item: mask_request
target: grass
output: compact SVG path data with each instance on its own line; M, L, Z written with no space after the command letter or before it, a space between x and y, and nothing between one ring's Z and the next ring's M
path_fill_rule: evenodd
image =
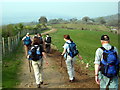
M56 33L52 34L51 33L53 44L58 48L61 53L63 49L62 46L64 45L65 41L63 39L63 35L68 34L70 35L72 40L76 43L78 49L83 58L83 60L85 63L89 63L91 67L89 68L92 69L94 68L94 62L95 52L98 47L101 47L100 39L101 35L106 34L110 36L111 41L111 45L116 46L118 49L118 36L115 34L109 32L101 31L93 31L85 30L87 31L79 30L72 30L62 29L58 29L58 31Z
M51 30L52 29L46 29L48 30L44 30L39 33L43 33Z
M15 51L9 55L3 58L3 63L2 68L3 72L2 70L2 77L3 75L2 80L2 87L5 88L14 88L15 87L17 83L19 83L18 77L19 77L17 73L20 72L20 66L22 61L21 60L23 56L24 52L23 53L23 48L21 43L19 43L19 45Z
M103 25L96 25L82 24L54 24L53 27L58 28L68 28L69 29L70 28L77 29L81 30L83 27L84 30L88 30L101 31L110 31L110 29Z

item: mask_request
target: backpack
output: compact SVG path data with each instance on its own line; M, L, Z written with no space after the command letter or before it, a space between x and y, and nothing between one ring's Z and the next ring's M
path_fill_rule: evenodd
M47 37L45 41L48 43L51 43L51 37L49 37L51 36Z
M41 37L39 37L40 41L40 44L43 44L43 38Z
M41 47L38 45L33 45L29 51L28 52L29 56L30 54L29 60L31 60L36 61L41 59L42 57Z
M118 75L119 71L119 61L117 57L117 52L115 51L113 45L112 48L110 50L106 50L104 47L100 47L103 51L103 59L100 64L101 67L100 68L101 73L109 78L111 78Z
M73 42L70 43L66 42L69 46L69 52L67 52L69 56L73 58L75 56L80 52L76 49L76 44Z
M24 40L24 45L30 45L32 42L29 36L28 38L27 35Z

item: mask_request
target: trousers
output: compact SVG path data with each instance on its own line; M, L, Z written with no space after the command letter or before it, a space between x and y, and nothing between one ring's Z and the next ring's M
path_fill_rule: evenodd
M51 45L52 44L45 44L46 52L49 53L50 53Z
M100 90L106 90L107 86L109 89L110 90L118 90L119 81L118 76L116 76L111 79L105 76L100 72L99 72L100 86Z
M73 80L73 77L75 77L74 65L76 58L74 57L75 58L71 58L68 54L66 59L65 63L66 61L67 71L69 76L69 80Z
M41 84L39 83L43 81L42 72L43 74L43 59L41 59L37 61L33 61L32 59L32 64L34 72L36 83L37 84Z

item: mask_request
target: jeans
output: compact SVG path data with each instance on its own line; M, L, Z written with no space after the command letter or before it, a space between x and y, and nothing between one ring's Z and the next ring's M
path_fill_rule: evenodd
M41 84L39 83L43 81L42 75L43 69L43 59L41 59L37 61L33 61L32 59L32 64L33 68L36 81L36 84Z
M66 62L67 69L69 77L69 80L73 80L73 77L75 77L75 73L74 68L75 57L73 58L72 58L68 55L67 54L67 58L65 62Z

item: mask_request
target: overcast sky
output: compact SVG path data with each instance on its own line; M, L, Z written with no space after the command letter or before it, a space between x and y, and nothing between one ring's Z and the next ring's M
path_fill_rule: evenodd
M22 22L38 21L38 18L41 16L45 16L49 19L56 18L62 18L67 19L76 17L76 18L80 19L85 16L89 16L91 18L116 14L118 13L118 0L85 0L82 2L83 0L5 0L1 2L2 6L2 20L3 24L15 23Z

